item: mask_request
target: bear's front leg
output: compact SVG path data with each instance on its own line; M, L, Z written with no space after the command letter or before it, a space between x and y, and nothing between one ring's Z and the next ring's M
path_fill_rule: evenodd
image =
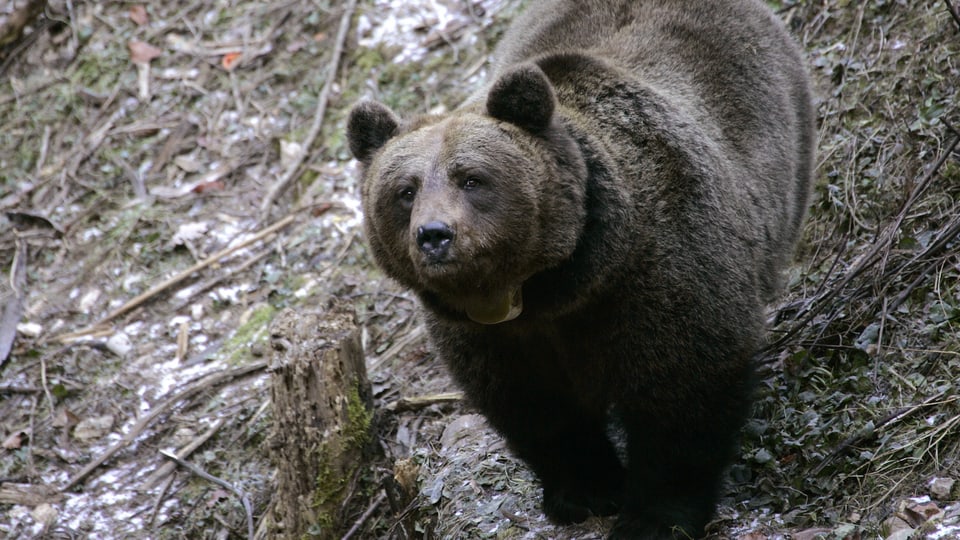
M510 447L536 474L543 486L543 510L552 521L562 524L580 522L591 516L615 515L621 503L625 474L624 469L606 432L607 416L604 409L590 410L574 397L571 383L556 367L540 369L536 366L554 366L550 360L538 358L532 350L530 355L520 358L498 358L488 361L479 355L449 363L471 402L483 412L493 426L506 440Z
M605 516L617 513L621 504L625 472L606 433L606 419L604 414L593 414L580 410L570 401L559 399L557 393L537 389L532 395L529 386L519 399L503 399L511 393L504 394L495 404L489 404L484 410L492 424L505 438L516 454L527 463L541 481L543 490L543 510L550 519L559 524L580 522L591 516Z

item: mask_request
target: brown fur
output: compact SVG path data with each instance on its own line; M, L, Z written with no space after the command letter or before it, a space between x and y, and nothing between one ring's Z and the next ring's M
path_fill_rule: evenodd
M362 194L367 237L376 260L391 275L422 298L432 341L468 395L543 481L545 512L559 522L577 521L593 514L620 513L611 538L672 538L675 531L700 535L713 510L722 471L735 451L736 434L748 412L752 383L751 357L762 337L763 304L776 294L780 272L798 236L811 182L814 133L808 85L801 57L781 25L758 0L540 0L515 22L499 49L491 84L453 113L403 121L381 104L364 101L353 110L347 126L351 149L363 164ZM517 318L491 325L475 323L477 310L498 313L503 300L516 292L524 307ZM621 464L604 432L610 411L627 432L628 464Z

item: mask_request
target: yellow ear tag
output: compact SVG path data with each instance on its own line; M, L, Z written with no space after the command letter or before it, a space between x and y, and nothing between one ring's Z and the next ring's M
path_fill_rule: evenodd
M485 302L470 306L466 308L467 315L472 320L479 323L491 325L513 320L521 314L523 308L522 301L522 292L519 286L512 291L497 297L489 302Z

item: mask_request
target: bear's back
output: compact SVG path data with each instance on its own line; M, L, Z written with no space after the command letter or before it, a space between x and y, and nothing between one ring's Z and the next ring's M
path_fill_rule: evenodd
M572 52L602 59L621 71L623 77L642 86L668 106L691 120L730 165L730 174L718 176L716 189L724 193L728 204L745 206L733 212L750 217L744 228L757 232L756 242L764 251L755 257L763 298L770 299L778 287L777 276L796 242L808 202L815 133L806 72L800 52L780 22L759 0L541 0L533 2L498 47L493 77L516 63L539 60L556 53ZM583 87L567 93L582 98ZM624 111L623 115L644 115L645 111ZM561 87L557 95L564 106L564 93ZM596 110L585 113L596 116Z

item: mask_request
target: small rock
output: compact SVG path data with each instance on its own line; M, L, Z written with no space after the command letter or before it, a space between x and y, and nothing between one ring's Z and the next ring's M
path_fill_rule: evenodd
M441 437L441 444L444 449L449 449L462 438L475 431L485 423L485 419L480 415L476 414L467 414L459 417L449 423L446 427Z
M939 500L950 500L953 489L955 484L955 480L951 478L935 478L931 481L930 488L930 496Z
M902 513L907 516L909 522L918 527L923 525L931 521L941 520L944 515L944 511L938 507L934 502L925 502L908 505Z
M36 323L27 322L25 323L20 323L16 325L17 333L23 336L28 337L36 337L40 335L43 329L42 326Z
M187 223L179 226L177 231L170 240L170 245L174 246L187 244L189 242L200 239L207 233L209 226L206 222L197 222L195 223Z
M124 332L118 332L109 338L106 343L106 347L117 356L124 357L132 350L133 346L129 337Z
M100 296L100 289L91 289L79 300L78 307L79 311L83 313L90 313Z
M303 148L299 143L292 141L280 140L280 157L281 165L285 168L289 167L292 164L303 154Z
M886 538L889 539L901 531L913 532L914 529L902 518L895 516L891 516L882 523L882 530Z
M74 437L78 439L85 440L100 438L109 433L114 423L114 415L105 415L99 417L87 418L78 423L73 432Z
M43 526L44 530L49 529L56 521L58 517L58 512L50 503L42 503L34 508L31 513L31 515L35 521Z

